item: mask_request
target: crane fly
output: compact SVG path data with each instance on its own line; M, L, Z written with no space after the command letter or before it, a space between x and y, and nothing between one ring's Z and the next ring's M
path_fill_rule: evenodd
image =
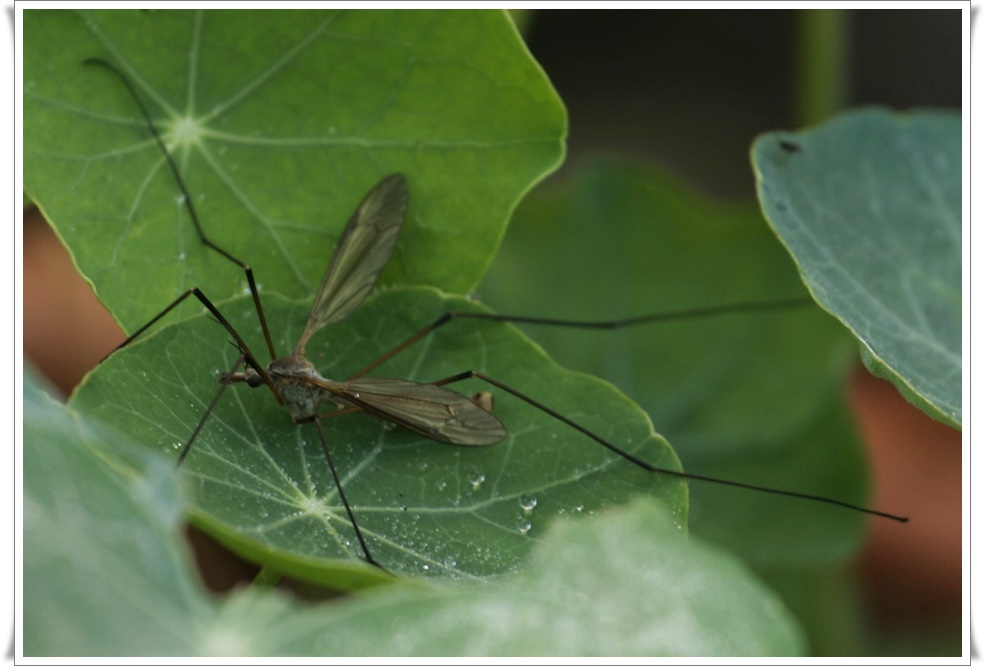
M708 482L824 503L849 510L905 522L906 518L826 497L715 478L654 465L532 397L484 373L468 370L436 381L424 382L368 375L374 369L456 318L587 328L616 328L664 320L790 307L802 300L729 305L605 322L573 321L466 311L450 311L414 333L344 380L324 378L306 356L306 347L315 334L350 317L363 304L392 255L405 217L410 196L406 176L396 173L385 177L367 194L343 230L316 293L308 317L289 356L277 356L251 267L210 240L203 230L184 181L138 93L120 69L102 59L89 59L85 63L102 67L116 75L129 92L163 154L183 196L182 200L201 242L245 271L252 300L272 362L264 365L226 317L198 286L187 290L151 320L128 337L117 349L124 348L190 296L194 296L231 337L238 357L230 370L219 375L219 387L179 453L176 466L185 460L225 391L233 384L243 383L252 388L266 387L278 403L286 407L297 424L313 423L340 499L365 560L379 568L343 488L343 483L332 456L321 420L357 413L365 413L434 441L468 448L494 445L506 438L509 431L494 413L491 394L487 391L468 396L445 387L467 379L477 379L514 397L580 433L646 472Z

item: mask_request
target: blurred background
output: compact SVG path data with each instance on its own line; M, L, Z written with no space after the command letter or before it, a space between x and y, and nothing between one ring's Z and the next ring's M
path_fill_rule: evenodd
M901 110L926 107L962 108L961 21L960 11L894 10L833 11L541 11L522 17L527 43L567 105L570 123L567 164L551 179L563 179L598 153L628 155L665 167L711 197L724 201L755 201L755 186L749 160L750 141L760 132L782 129L794 130L820 122L841 108L878 104ZM960 654L961 608L961 434L934 421L905 402L891 385L868 374L860 365L848 390L870 450L875 506L900 506L904 497L921 510L904 529L875 520L857 570L864 628L851 649L886 654ZM818 99L813 91L829 83L817 80L818 72L835 82L830 99ZM821 636L812 636L817 651L825 652Z
M550 180L564 180L593 156L617 154L662 166L719 201L755 201L755 188L748 155L752 138L764 131L801 128L821 121L840 108L877 103L897 109L921 107L961 108L961 13L957 10L752 10L741 11L557 10L523 11L514 15L528 44L568 108L570 124L567 164ZM857 584L848 594L858 602L855 634L835 643L821 631L809 629L814 649L821 654L961 654L961 434L929 419L900 398L893 387L868 375L860 366L848 391L866 439L873 468L874 506L894 507L904 498L919 509L905 529L873 522L863 555L850 569ZM96 300L45 223L33 209L25 211L24 282L25 355L66 396L88 371L124 337ZM820 74L838 83L832 86L814 79ZM812 95L818 88L830 91L822 100Z

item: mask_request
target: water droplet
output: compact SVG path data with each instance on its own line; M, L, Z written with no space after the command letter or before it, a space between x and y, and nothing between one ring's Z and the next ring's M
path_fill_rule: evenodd
M457 563L455 559L451 556L446 556L443 561L443 565L448 568L454 568Z
M584 509L584 505L583 505L580 504L575 507L575 511L578 512L582 512Z
M383 430L389 432L389 431L393 431L397 427L395 423L388 421L383 421Z
M422 567L422 568L425 572L430 570L428 569L430 569L429 565L425 564Z
M473 470L469 472L468 477L474 491L478 490L479 488L485 480L485 475L481 472L477 470Z
M532 527L532 524L530 520L526 518L520 518L517 523L516 527L520 534L525 535L529 532Z
M521 507L525 512L529 512L533 510L537 505L537 498L530 494L522 494L519 499L519 503Z
M447 486L447 481L443 480L441 480L436 483L436 486L439 491L443 491Z

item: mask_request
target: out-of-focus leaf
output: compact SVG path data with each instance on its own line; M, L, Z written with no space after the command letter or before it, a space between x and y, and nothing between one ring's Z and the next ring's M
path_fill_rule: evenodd
M640 403L679 453L686 471L865 504L866 468L854 428L844 406L843 381L853 353L850 339L833 319L813 306L651 324L617 331L585 331L529 326L524 329L563 364L607 378ZM623 164L596 164L578 173L569 183L536 191L521 207L481 293L499 312L598 321L726 304L768 301L806 295L791 262L753 205L724 205L711 202L656 170ZM829 506L691 481L691 525L696 533L738 551L757 564L792 566L838 562L858 546L864 520L857 514Z
M642 500L626 508L610 509L588 520L565 519L557 522L535 552L530 569L498 586L442 588L429 595L407 590L352 604L346 617L329 625L317 641L324 653L352 655L461 655L674 656L801 655L805 648L801 631L782 604L733 557L683 533L668 512Z
M195 654L199 626L210 618L213 611L198 591L188 569L189 557L180 543L178 488L170 465L160 457L134 450L126 436L73 414L47 396L29 377L25 385L24 434L24 652L25 656L59 656L163 654L180 655ZM107 454L117 460L116 471L106 464ZM121 466L118 456L127 456L130 464Z
M796 133L776 132L759 136L752 150L762 208L793 257L815 299L849 328L859 340L863 359L872 373L890 379L907 399L933 417L957 428L961 425L962 370L961 329L962 145L960 116L954 113L929 111L894 113L881 108L849 112L822 126Z

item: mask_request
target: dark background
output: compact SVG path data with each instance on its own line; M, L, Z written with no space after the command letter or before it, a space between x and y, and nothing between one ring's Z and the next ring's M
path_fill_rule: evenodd
M712 194L726 198L755 196L748 154L752 138L763 131L800 128L796 106L798 75L797 45L803 12L787 10L612 10L544 10L528 14L525 38L534 57L540 62L568 109L570 121L568 171L586 154L602 152L637 156L663 164ZM961 13L956 10L857 10L843 14L850 34L846 103L850 106L877 104L902 109L931 106L961 109Z

